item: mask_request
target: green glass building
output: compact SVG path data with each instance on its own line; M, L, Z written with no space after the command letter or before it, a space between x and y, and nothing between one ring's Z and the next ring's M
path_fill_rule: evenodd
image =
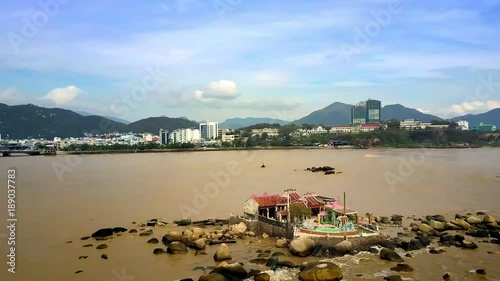
M480 122L478 125L474 126L473 126L472 130L476 130L482 132L495 132L497 129L495 125L485 124L482 123L484 122Z
M366 124L366 104L365 102L361 102L357 104L351 107L351 124Z
M381 119L381 101L377 100L373 100L369 99L366 103L366 123L369 124L376 124L380 123Z

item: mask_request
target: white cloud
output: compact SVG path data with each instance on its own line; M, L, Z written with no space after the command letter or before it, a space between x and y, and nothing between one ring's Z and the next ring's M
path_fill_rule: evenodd
M447 112L451 115L464 115L472 113L478 113L491 110L496 108L500 108L500 100L491 100L487 101L480 101L466 102L459 104L452 105Z
M62 105L67 104L75 99L84 92L76 86L72 85L65 87L52 89L47 95L41 98L42 99L51 101L57 105Z
M432 112L430 111L425 109L419 108L415 109L423 113L429 114Z
M210 102L214 100L229 100L237 98L240 94L238 90L235 82L230 80L220 80L209 83L203 90L196 90L192 96L197 100L203 102Z
M17 88L15 87L9 87L9 88L2 90L0 90L0 102L8 104L17 104L27 102L27 97L23 93L19 92Z

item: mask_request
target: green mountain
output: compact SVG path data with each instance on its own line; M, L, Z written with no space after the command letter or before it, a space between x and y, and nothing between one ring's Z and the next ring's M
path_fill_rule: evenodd
M102 116L109 119L113 121L125 124L130 124L131 122L127 120L111 116ZM83 111L74 111L77 113L83 116L91 116L96 115L91 113Z
M413 119L419 120L423 122L429 122L432 120L441 120L443 119L435 115L427 114L423 113L415 109L406 107L402 105L398 104L394 104L392 105L387 105L382 108L382 115L381 113L382 120L387 120L396 119L398 120Z
M50 139L54 137L80 137L87 133L99 134L117 132L131 132L140 133L147 132L158 134L160 129L173 130L180 128L198 127L198 123L182 118L154 117L140 120L127 125L122 123L111 120L109 118L95 115L87 116L83 116L73 111L59 108L46 108L37 106L32 104L11 106L0 103L0 133L3 138L19 139L31 137L36 138L45 138Z
M11 106L4 104L0 104L0 133L4 137L8 136L12 139L16 138L39 137L52 138L56 136L62 137L81 136L85 133L97 132L104 133L109 133L115 131L126 131L126 125L121 123L116 122L100 116L83 116L72 111L58 108L46 108L37 106L32 104Z
M127 127L128 131L139 133L148 132L155 134L158 134L160 129L164 129L170 131L181 128L197 128L200 126L197 122L182 118L158 117L151 117L144 119L131 123Z
M339 102L334 102L334 103L322 109L315 111L308 115L300 119L291 122L299 126L303 124L323 124L327 126L335 125L350 124L351 120L351 105Z
M500 108L497 108L490 111L484 113L478 114L470 114L462 116L460 116L452 118L452 120L457 121L464 120L469 122L469 126L472 127L478 124L478 123L482 122L486 124L496 125L498 129L500 126Z
M234 118L228 119L221 123L219 125L220 128L235 129L252 126L253 125L266 123L269 124L276 124L285 125L291 122L283 120L280 119L264 118L255 118L249 117L247 118Z

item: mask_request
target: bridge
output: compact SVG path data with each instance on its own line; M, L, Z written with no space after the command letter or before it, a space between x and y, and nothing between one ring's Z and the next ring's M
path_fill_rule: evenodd
M56 149L52 148L47 148L49 149L37 150L18 150L14 149L6 150L0 150L0 152L4 157L9 156L11 156L11 154L26 154L31 156L42 155L57 155L57 153Z

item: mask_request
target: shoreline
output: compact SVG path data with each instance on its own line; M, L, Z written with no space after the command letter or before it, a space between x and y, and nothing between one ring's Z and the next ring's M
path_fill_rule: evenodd
M121 150L99 151L58 151L57 153L61 155L82 155L86 154L90 155L95 154L119 154L142 153L154 153L189 152L225 151L265 150L317 150L321 149L336 150L365 150L388 149L462 149L497 148L490 146L432 146L410 147L390 147L390 146L363 148L355 148L351 147L345 148L321 147L306 147L302 146L292 147L283 147L253 147L249 148L245 147L219 148L212 148L176 149L145 150Z

